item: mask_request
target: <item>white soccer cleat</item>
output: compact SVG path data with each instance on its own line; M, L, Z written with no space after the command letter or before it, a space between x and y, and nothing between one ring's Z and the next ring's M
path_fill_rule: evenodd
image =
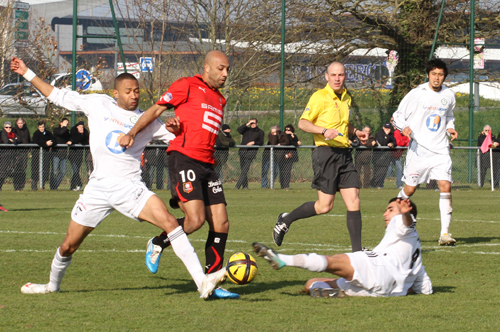
M454 246L456 242L458 241L451 237L451 234L445 233L440 237L438 242L440 246Z
M49 284L39 284L27 283L21 287L21 292L24 294L47 294L52 292L49 288Z
M209 274L206 275L202 283L201 289L200 290L201 298L208 299L213 293L216 288L222 283L226 280L227 275L226 271L226 267L222 267L219 271Z

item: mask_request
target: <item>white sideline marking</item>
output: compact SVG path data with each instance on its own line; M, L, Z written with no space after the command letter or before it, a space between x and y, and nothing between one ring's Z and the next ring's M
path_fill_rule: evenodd
M426 251L453 252L465 254L482 254L499 255L500 253L496 252L487 252L479 251L475 252L459 251L462 248L485 247L491 247L500 246L500 243L478 243L474 244L460 244L455 247L451 247L435 245L427 246L422 246L422 249ZM318 244L295 242L291 242L286 245L291 245L300 246L302 251L309 252L313 252L317 250L331 250L340 253L350 252L352 248L336 244ZM47 232L32 232L20 231L0 230L0 233L7 234L26 234L49 235L64 235L67 233ZM80 252L106 252L129 253L144 253L147 251L142 249L128 250L118 250L113 249L109 250L77 250ZM89 236L100 237L132 238L145 239L150 239L151 237L114 234L89 234ZM54 250L14 249L5 249L0 251L1 252L38 252L42 253L47 252L54 252ZM251 241L237 240L229 240L226 242L235 243L241 243L250 245ZM278 251L282 253L297 250L297 248L290 248L284 249L278 248ZM207 239L190 239L191 242L205 242ZM241 250L225 250L229 252L236 252Z

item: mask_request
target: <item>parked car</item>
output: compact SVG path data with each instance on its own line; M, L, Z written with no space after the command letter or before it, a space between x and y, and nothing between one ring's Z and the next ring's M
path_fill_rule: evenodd
M44 115L46 114L47 99L29 82L23 82L19 83L11 83L6 85L0 89L0 111L2 115L33 115L37 114Z

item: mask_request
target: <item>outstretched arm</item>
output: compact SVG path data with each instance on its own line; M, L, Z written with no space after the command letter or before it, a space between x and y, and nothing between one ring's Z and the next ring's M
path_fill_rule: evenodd
M167 105L162 105L154 104L142 115L134 126L126 135L122 136L119 142L120 146L127 148L133 145L135 136L154 121L156 119L167 109Z
M10 69L14 72L22 76L27 80L31 82L45 97L48 97L51 93L53 91L54 87L41 79L40 77L36 76L33 77L34 73L30 70L22 60L16 57L12 57L10 65Z

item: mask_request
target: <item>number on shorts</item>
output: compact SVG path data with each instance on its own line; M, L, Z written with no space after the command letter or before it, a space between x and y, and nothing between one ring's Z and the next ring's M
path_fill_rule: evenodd
M180 176L181 174L182 182L192 181L194 181L196 180L196 176L194 171L190 169L186 172L183 170L179 172ZM187 181L186 179L187 177Z
M414 267L413 266L415 262L418 258L420 254L420 250L418 247L413 254L412 257L411 266L410 264L410 269Z

